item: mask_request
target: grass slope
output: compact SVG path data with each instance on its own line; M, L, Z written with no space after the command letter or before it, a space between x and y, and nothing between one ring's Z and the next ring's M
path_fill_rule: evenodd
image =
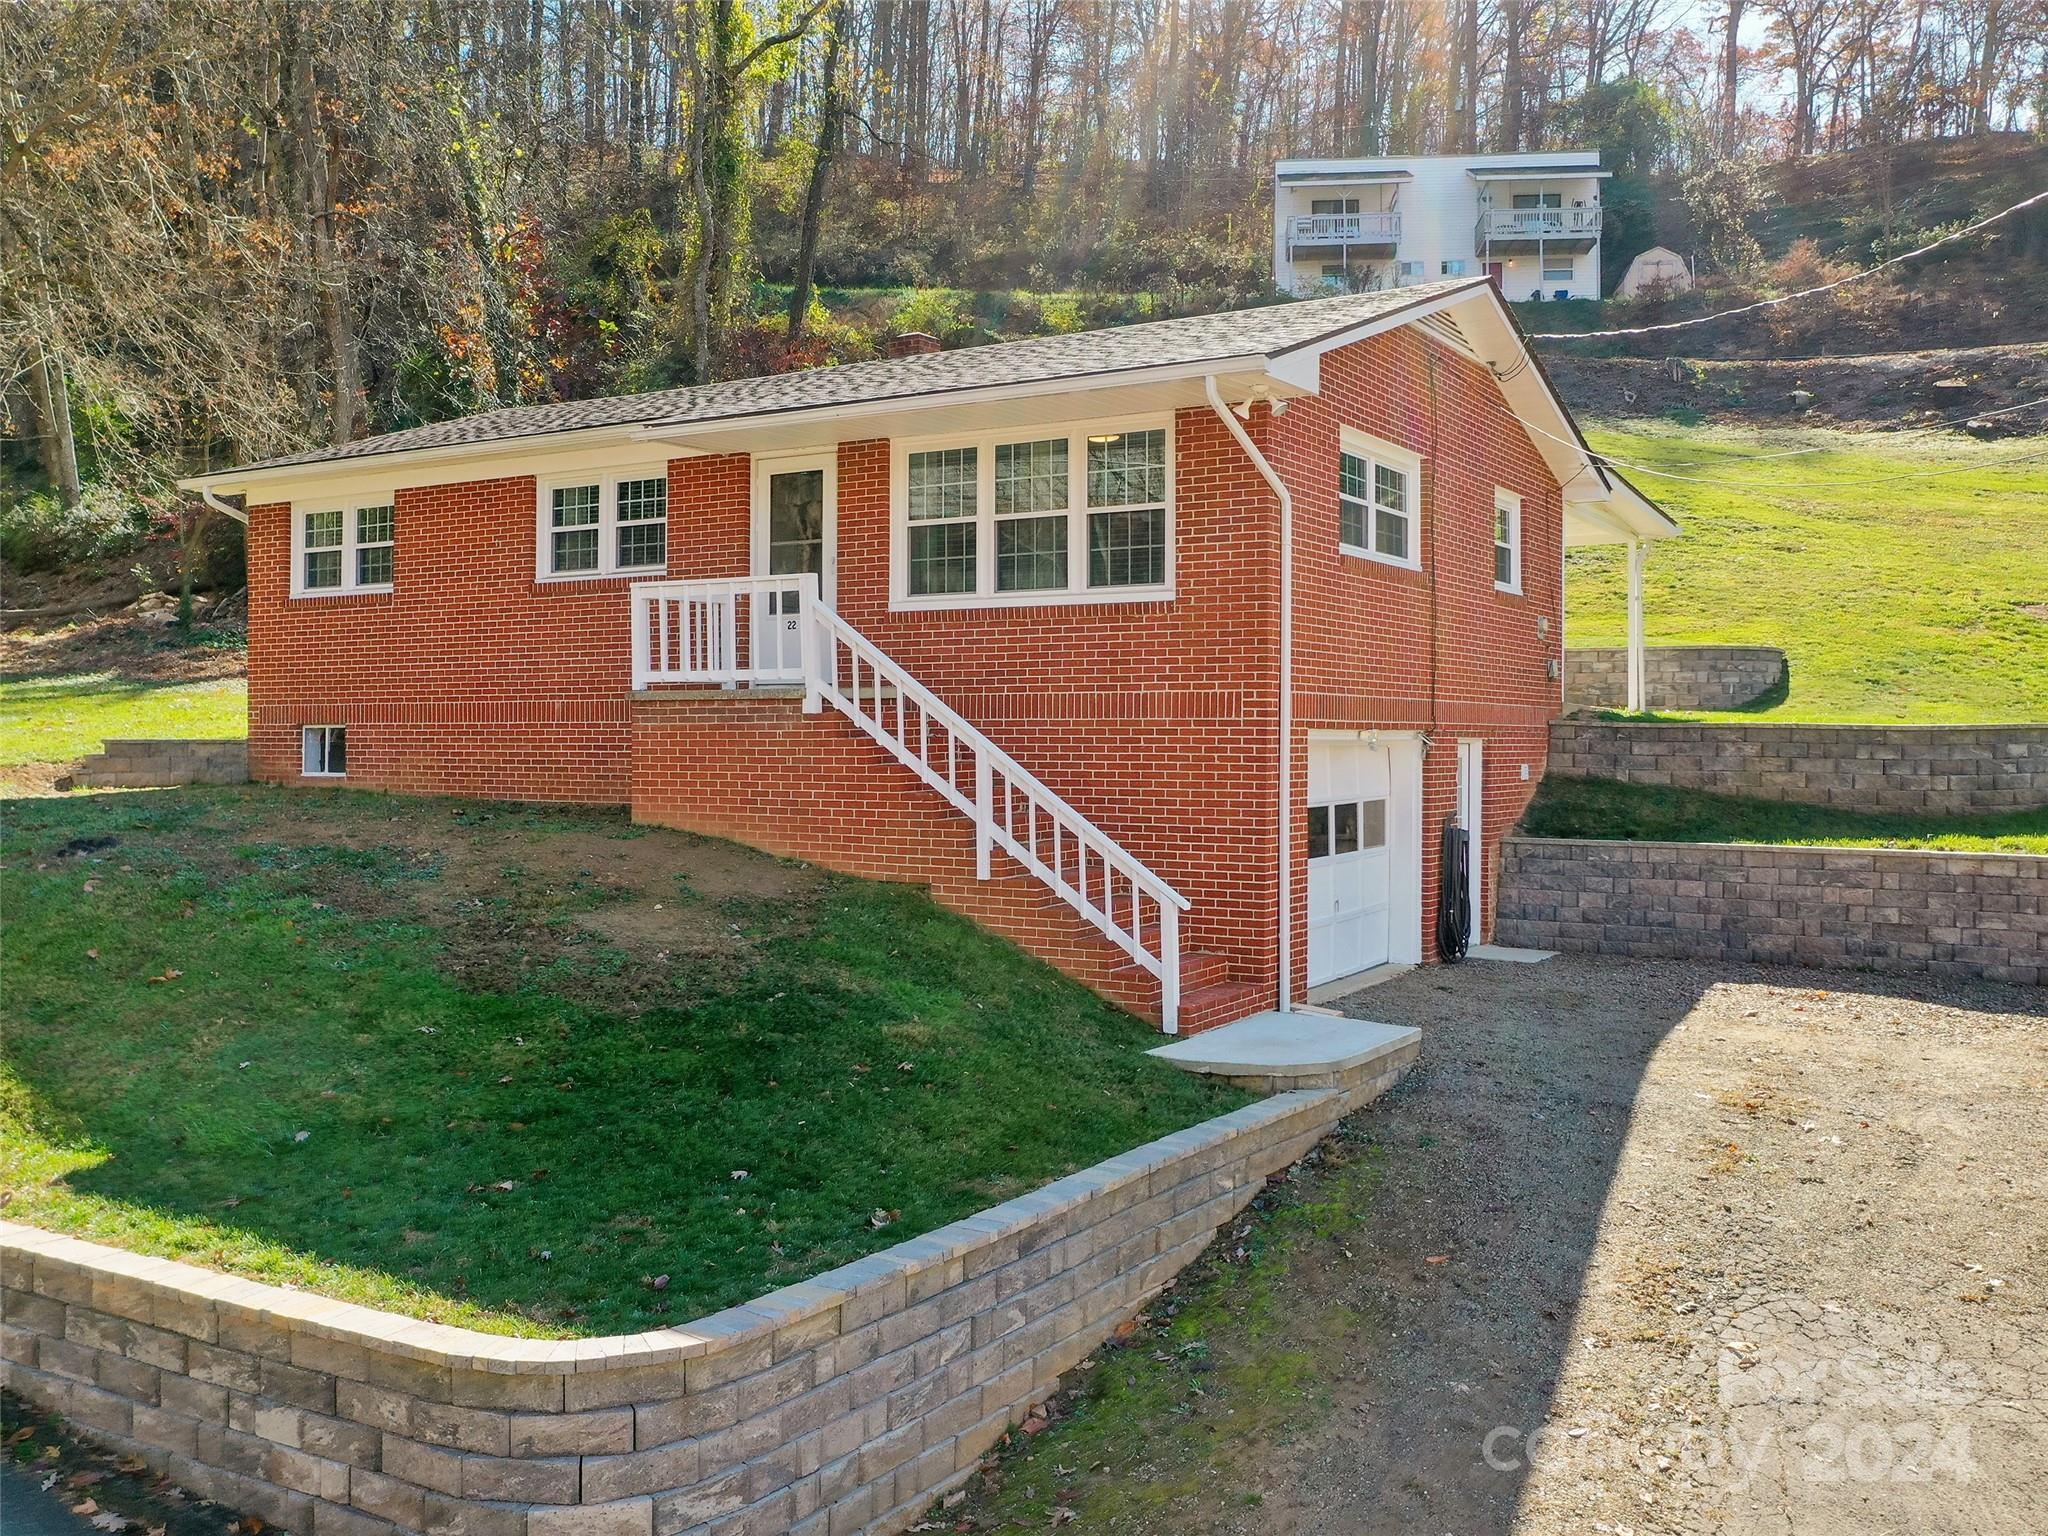
M1923 848L1956 851L2048 854L2048 808L1979 817L1948 818L1864 812L1728 796L1668 786L1651 786L1552 775L1545 778L1521 825L1524 831L1539 836L1657 841L1792 844L1870 848Z
M913 889L841 878L601 813L238 788L10 802L0 847L5 1032L0 1039L0 1191L10 1218L442 1321L522 1334L610 1333L682 1321L865 1254L1246 1101L1147 1057L1156 1033Z
M1646 575L1646 631L1651 644L1748 643L1783 646L1789 658L1789 690L1763 711L1714 718L1925 723L2048 720L2048 618L2027 608L2048 603L2048 459L2000 465L2016 455L2048 448L2041 439L1987 444L1932 433L1867 437L1813 430L1754 432L1628 422L1589 432L1594 447L1618 460L1723 483L1695 484L1642 474L1632 477L1681 521L1683 534L1651 548ZM1625 637L1625 569L1619 547L1574 551L1568 559L1567 642L1572 645L1620 645ZM1791 449L1822 450L1775 460L1739 462L1739 456Z
M214 679L192 682L161 682L133 679L102 672L0 681L0 766L67 761L99 751L108 739L127 737L192 738L238 738L247 734L246 682L240 679Z

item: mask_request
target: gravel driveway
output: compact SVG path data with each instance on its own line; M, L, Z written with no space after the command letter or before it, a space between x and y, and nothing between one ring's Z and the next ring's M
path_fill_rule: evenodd
M1114 1351L948 1522L961 1530L1045 1527L1154 1532L1860 1533L2048 1529L2048 1205L2048 992L1822 972L1562 957L1533 967L1489 962L1416 972L1353 997L1350 1012L1424 1027L1423 1068L1351 1124L1351 1135L1287 1199L1320 1214L1309 1232L1276 1247L1255 1285L1224 1257L1189 1277L1130 1346ZM1168 1346L1170 1314L1205 1319L1199 1353ZM1281 1357L1312 1363L1277 1388L1251 1367Z

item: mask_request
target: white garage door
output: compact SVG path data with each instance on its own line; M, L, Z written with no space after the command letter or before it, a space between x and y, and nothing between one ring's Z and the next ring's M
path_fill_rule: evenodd
M1391 950L1392 864L1388 838L1392 768L1387 748L1355 742L1311 742L1309 752L1308 858L1308 983L1314 986L1388 962Z

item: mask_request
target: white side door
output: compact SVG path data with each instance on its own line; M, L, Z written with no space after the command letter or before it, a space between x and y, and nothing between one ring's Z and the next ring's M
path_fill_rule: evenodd
M836 460L832 454L755 460L752 568L756 575L818 574L825 602L833 602L836 570ZM796 626L797 590L767 593L753 614L755 654L782 668L796 668L799 660Z
M1312 742L1309 749L1309 800L1307 812L1308 980L1311 987L1386 963L1391 953L1392 862L1388 842L1392 766L1387 748L1356 742Z

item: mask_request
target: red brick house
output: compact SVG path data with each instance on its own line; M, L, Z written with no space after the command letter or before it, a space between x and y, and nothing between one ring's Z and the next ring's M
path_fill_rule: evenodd
M1543 773L1547 722L1560 711L1563 547L1668 537L1676 525L1589 453L1491 285L1482 278L617 398L497 411L200 476L189 488L243 497L250 549L250 758L261 780L628 806L636 818L723 836L854 873L913 881L1169 1029L1195 1030L1297 999L1375 966L1434 958L1445 824L1470 828L1474 938L1488 928L1498 847Z

